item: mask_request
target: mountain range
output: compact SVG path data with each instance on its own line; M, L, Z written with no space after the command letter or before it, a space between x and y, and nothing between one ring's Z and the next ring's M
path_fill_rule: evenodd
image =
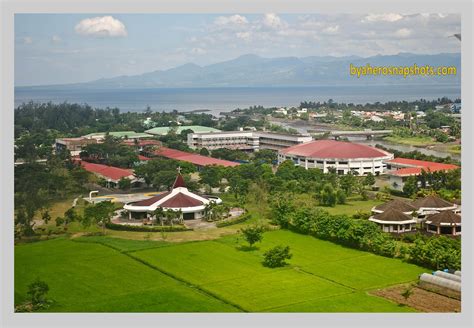
M396 55L380 55L364 58L356 56L336 57L329 56L289 57L266 58L251 54L243 55L235 59L204 66L188 63L171 69L155 71L138 75L122 76L100 79L90 82L38 87L36 88L92 88L97 89L168 88L225 87L316 86L339 85L358 85L363 84L370 85L410 83L421 84L460 83L461 57L460 53L444 53L429 55L406 53L400 53ZM414 64L421 66L427 65L436 66L455 66L457 70L457 76L442 76L432 77L410 76L405 79L401 76L369 76L358 78L349 74L349 65L362 66L369 64L373 66L410 66Z

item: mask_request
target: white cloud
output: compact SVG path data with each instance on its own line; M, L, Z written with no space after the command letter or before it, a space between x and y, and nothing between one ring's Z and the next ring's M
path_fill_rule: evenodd
M237 32L236 35L237 38L247 41L250 40L250 36L251 36L250 32Z
M272 29L276 29L281 28L286 26L286 24L280 17L275 14L271 13L267 14L265 14L263 20L263 25L267 27Z
M51 39L52 42L55 43L60 43L62 41L61 37L60 37L57 35L53 35Z
M404 17L400 14L393 13L389 13L387 14L370 14L364 17L365 18L361 21L364 22L395 22L400 20Z
M244 25L248 24L248 21L246 17L236 14L237 15L227 16L220 16L216 18L214 22L215 24L220 26L231 25Z
M395 36L402 38L404 38L409 37L412 33L412 31L410 29L406 28L400 28L402 29L398 29L395 33Z
M335 25L333 26L329 26L323 29L323 32L327 34L337 34L339 30L339 25Z
M23 44L32 44L33 42L33 41L32 37L28 36L24 37L23 36L22 42L23 40Z
M124 24L120 21L116 19L111 16L104 16L100 17L88 18L81 21L75 26L75 30L78 34L87 36L110 37L122 37L127 36L127 31Z

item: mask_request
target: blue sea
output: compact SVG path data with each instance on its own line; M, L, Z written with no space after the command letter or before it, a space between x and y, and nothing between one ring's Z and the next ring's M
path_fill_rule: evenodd
M359 104L378 102L425 99L430 100L445 96L452 99L460 98L461 89L459 85L405 85L347 86L290 87L242 87L210 88L170 88L148 89L113 89L109 90L93 89L86 89L27 87L15 87L15 106L31 101L60 103L65 102L87 104L96 108L116 107L123 111L144 111L148 106L155 111L169 111L176 110L181 111L208 110L214 114L225 111L257 105L268 107L277 106L298 106L301 101L326 101L330 99L339 102Z

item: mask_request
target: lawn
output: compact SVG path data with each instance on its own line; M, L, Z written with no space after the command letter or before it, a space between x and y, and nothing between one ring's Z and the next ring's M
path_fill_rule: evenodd
M81 237L73 240L59 239L15 246L15 300L17 305L25 299L27 286L38 276L50 285L50 296L55 302L49 310L56 312L76 311L81 312L152 312L226 312L239 310L253 312L406 312L415 310L369 294L366 291L404 282L416 281L418 274L427 270L403 262L344 247L308 236L282 230L265 232L263 242L248 251L239 235L230 235L215 240L175 243L119 239L112 237ZM293 256L286 267L273 269L264 267L261 262L263 252L277 244L290 245Z
M316 206L327 211L332 215L336 215L345 214L351 216L358 212L370 212L373 207L384 202L374 199L363 200L358 196L347 197L345 204L337 204L333 207L327 206ZM297 196L295 203L297 205L315 207L318 202L311 194L302 194Z

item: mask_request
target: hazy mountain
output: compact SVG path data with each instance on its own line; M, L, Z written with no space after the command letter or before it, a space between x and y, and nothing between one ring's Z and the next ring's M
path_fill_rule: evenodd
M243 87L276 86L302 86L372 84L397 84L405 82L417 84L418 83L460 83L460 53L448 54L420 55L408 53L401 53L396 55L380 55L364 58L355 56L337 57L326 56L265 58L250 54L241 56L235 59L201 67L192 63L187 64L166 70L160 70L139 75L117 77L97 80L85 83L80 83L58 86L54 88L104 88L108 89L125 88L194 87ZM410 77L406 78L391 76L363 77L359 79L349 74L349 64L360 66L368 64L372 66L410 66L414 64L421 66L429 65L434 66L457 66L457 76L429 77Z

